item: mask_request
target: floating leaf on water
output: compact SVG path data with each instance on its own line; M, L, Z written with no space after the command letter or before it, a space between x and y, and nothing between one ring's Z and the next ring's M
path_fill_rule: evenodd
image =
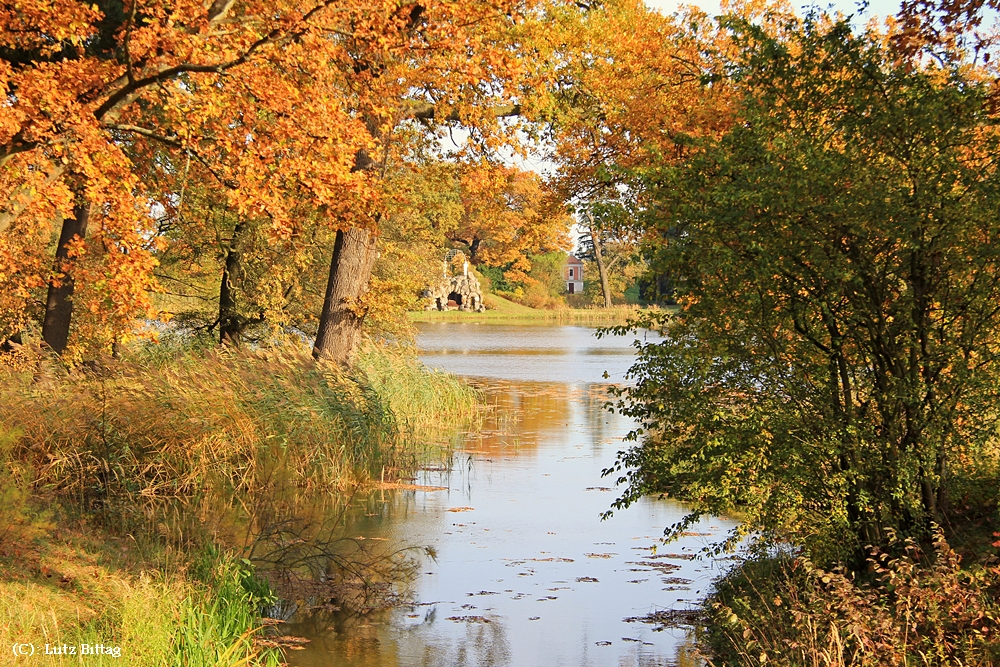
M424 485L402 482L383 482L375 485L375 488L379 490L406 490L427 492L438 491L444 491L449 490L448 487Z
M673 563L661 562L636 562L632 561L625 564L639 566L645 568L649 568L667 572L681 569L681 566ZM642 570L629 570L632 571L644 571Z
M701 609L679 609L675 610L663 610L654 612L643 616L631 617L623 619L625 622L632 623L638 622L656 625L653 631L661 631L667 628L689 627L694 625L702 619L704 615Z
M269 648L278 648L288 650L303 650L306 644L310 643L311 640L307 638L287 635L279 635L268 637L256 637L253 643L257 646Z
M646 559L670 559L693 560L698 556L694 554L665 553L667 554L660 554L645 556Z

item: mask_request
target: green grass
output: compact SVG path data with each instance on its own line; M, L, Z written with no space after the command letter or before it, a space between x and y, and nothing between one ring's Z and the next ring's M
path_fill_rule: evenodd
M639 312L639 307L630 305L616 306L608 309L600 308L587 308L535 309L516 303L493 294L486 294L483 301L488 310L480 313L456 311L428 311L410 312L411 322L465 322L539 324L566 324L599 325L622 324Z
M34 643L36 654L24 662L33 665L82 664L100 666L128 664L137 667L274 667L280 663L280 653L257 645L255 640L262 627L260 608L270 600L266 586L257 581L248 565L227 556L216 555L203 581L184 569L155 567L155 563L128 557L128 542L86 534L65 525L41 538L0 545L0 641L10 650L15 643ZM77 658L44 654L46 644L77 646ZM110 647L112 654L80 656L83 645Z

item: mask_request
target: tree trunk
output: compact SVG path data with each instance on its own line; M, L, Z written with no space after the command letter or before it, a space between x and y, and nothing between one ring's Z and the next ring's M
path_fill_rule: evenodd
M313 351L314 358L332 360L340 364L348 364L359 339L365 313L360 304L360 299L368 290L369 281L377 254L376 248L377 236L369 229L356 228L337 232L335 244L318 332ZM373 171L378 165L365 149L355 152L353 172ZM377 122L373 117L365 117L366 127L376 140L380 135ZM379 217L377 213L373 222L377 225Z
M218 318L220 335L220 345L232 345L238 347L241 341L241 335L246 323L238 313L236 306L236 285L241 281L243 274L239 247L240 237L245 227L245 223L241 221L235 226L227 252L220 288L219 303L219 314Z
M328 359L341 364L347 364L359 339L364 315L360 302L361 297L367 292L369 281L376 256L376 236L369 229L356 228L337 232L334 250L319 328L312 356L318 359Z
M610 308L612 303L606 268L603 260L603 256L600 239L592 220L591 222L590 232L594 247L594 252L596 261L598 268L605 308Z
M85 238L89 219L90 203L80 203L74 209L74 217L64 219L56 253L56 271L64 276L58 281L54 278L50 281L42 330L42 336L45 343L58 354L62 354L67 346L73 308L74 282L68 256L69 244L76 237Z

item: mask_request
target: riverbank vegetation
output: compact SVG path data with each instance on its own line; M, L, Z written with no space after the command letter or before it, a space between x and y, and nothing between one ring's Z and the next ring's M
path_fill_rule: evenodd
M348 605L387 591L368 591L352 575L370 577L373 586L387 558L336 542L340 537L330 520L357 490L401 477L422 457L435 454L429 444L475 415L477 395L453 377L423 369L407 351L366 344L350 369L313 361L298 339L252 351L164 343L126 351L120 359L104 358L73 369L48 356L21 349L16 364L0 368L5 389L0 400L0 422L3 426L0 474L0 625L5 643L101 643L118 646L130 665L225 665L278 663L275 640L263 638L262 612L282 596L284 605L316 598ZM317 589L317 581L341 565L346 568L335 588ZM280 550L297 540L293 559Z
M627 487L616 508L653 492L688 501L692 513L666 533L675 536L701 516L737 512L743 521L724 548L750 538L758 551L721 580L709 604L708 646L714 665L994 665L1000 658L1000 540L1000 443L996 389L1000 384L1000 268L994 240L1000 231L996 162L1000 153L991 77L950 44L925 46L938 57L916 63L899 56L894 35L816 12L805 19L775 11L755 20L731 16L721 23L734 40L717 79L728 83L736 122L716 136L689 136L678 142L681 159L659 161L643 175L650 200L645 241L652 268L680 305L677 313L639 318L639 325L661 329L664 341L643 345L619 407L641 423L633 446L609 472Z
M623 324L640 312L640 308L636 306L621 305L610 308L591 307L587 308L532 308L503 298L494 294L486 294L483 299L488 309L482 312L446 311L420 311L410 313L410 322L476 322L500 324L504 323L523 324L567 324L601 326Z
M0 119L0 474L3 631L67 638L152 636L149 664L242 664L275 660L258 636L259 608L274 596L361 600L392 577L383 554L358 555L379 573L334 591L327 571L344 567L329 520L355 488L405 472L438 427L476 412L469 389L365 338L406 341L411 320L561 322L661 329L665 339L644 345L619 408L642 424L612 473L626 486L616 509L654 492L682 499L695 516L733 512L744 520L726 547L752 536L759 552L718 585L706 638L718 664L988 664L995 658L1000 396L1000 237L995 45L981 28L983 2L910 3L884 29L816 11L803 20L784 3L736 3L715 19L690 6L669 18L634 0L565 3L558 0L210 3L24 1L0 16L0 83L7 97ZM419 313L422 288L447 274L458 250L495 291L487 314ZM561 270L573 222L580 228L590 287L578 299L603 309L568 309ZM553 171L545 177L509 163L530 150L544 151ZM187 332L179 343L155 344L170 330ZM661 308L610 307L622 300Z

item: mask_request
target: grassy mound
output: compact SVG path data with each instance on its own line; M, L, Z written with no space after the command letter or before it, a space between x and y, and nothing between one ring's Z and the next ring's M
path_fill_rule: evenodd
M451 321L495 323L556 324L605 325L622 324L639 312L638 306L625 305L608 308L576 308L538 309L519 304L494 294L486 294L483 298L487 311L479 313L456 311L422 311L409 313L412 322L447 322Z

